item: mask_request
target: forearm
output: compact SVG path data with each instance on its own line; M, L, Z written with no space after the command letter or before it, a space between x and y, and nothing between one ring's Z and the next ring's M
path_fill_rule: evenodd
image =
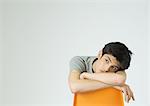
M73 87L74 85L73 89L73 93L80 92L84 92L91 91L99 89L101 89L109 87L113 87L114 86L110 84L106 84L102 82L98 81L91 80L85 79L81 80L78 80L73 83Z
M123 76L120 75L115 73L89 73L87 74L86 74L85 78L90 80L94 80L103 82L107 84L116 85L121 85L125 82L125 78L124 80Z

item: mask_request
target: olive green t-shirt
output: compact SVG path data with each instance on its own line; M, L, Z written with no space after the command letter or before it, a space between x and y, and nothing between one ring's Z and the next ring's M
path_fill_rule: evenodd
M81 72L81 73L84 72L93 73L94 72L92 66L93 62L98 59L97 58L96 56L75 56L73 57L72 57L69 63L69 67L71 72L74 68L75 69Z

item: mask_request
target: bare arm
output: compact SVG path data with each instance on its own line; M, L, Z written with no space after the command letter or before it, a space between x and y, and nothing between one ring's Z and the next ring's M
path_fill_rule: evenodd
M104 83L99 81L93 80L84 79L80 79L80 72L76 70L72 70L74 71L71 71L68 79L70 88L72 92L72 93L83 92L91 91L99 89L107 88L108 87L112 87L116 89L120 90L124 93L125 97L125 99L128 103L131 98L134 100L134 96L133 93L127 84L123 84L122 86L116 86L109 84ZM121 72L118 72L117 74L121 74L121 75L125 73Z
M95 90L104 88L108 87L112 87L113 85L103 83L103 82L91 80L85 79L81 80L80 77L80 72L77 70L72 70L70 73L68 81L69 81L69 85L72 92L73 93L79 92L83 92Z
M86 79L99 81L103 82L107 84L116 85L120 85L124 84L126 79L126 75L125 71L119 71L116 73L109 73L111 72L105 73L86 73L86 72L81 74L80 78L82 79Z

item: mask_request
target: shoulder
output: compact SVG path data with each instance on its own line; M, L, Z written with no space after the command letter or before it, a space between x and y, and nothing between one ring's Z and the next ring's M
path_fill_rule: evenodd
M70 60L70 62L77 62L81 61L82 63L83 59L82 56L73 56Z
M77 60L81 61L85 61L84 62L88 60L93 58L95 56L74 56L69 60L72 61L79 61Z
M86 66L85 61L83 56L73 56L70 60L69 64L70 68L70 70L74 70L75 69L81 71L79 72L85 71Z

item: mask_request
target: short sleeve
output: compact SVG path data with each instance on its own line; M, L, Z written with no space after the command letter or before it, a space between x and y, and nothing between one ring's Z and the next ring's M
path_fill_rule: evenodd
M85 67L86 68L84 60L79 56L75 56L72 58L71 59L69 63L69 68L71 72L73 69L77 70L81 72L85 71Z

